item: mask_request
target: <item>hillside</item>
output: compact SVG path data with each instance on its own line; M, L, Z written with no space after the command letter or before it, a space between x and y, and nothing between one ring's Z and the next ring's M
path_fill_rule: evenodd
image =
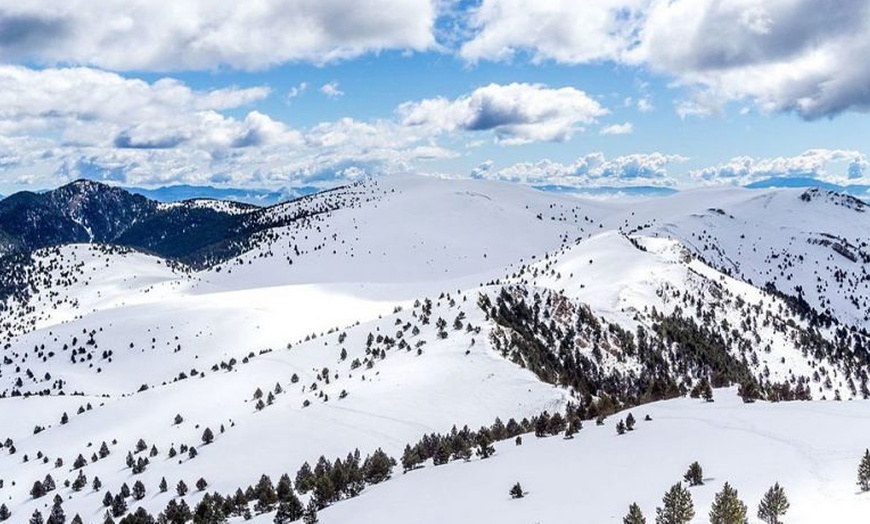
M558 522L581 511L593 522L620 522L629 501L637 500L649 517L663 490L679 479L691 455L715 476L710 488L696 490L699 509L709 505L717 481L730 479L752 505L768 485L788 477L796 521L811 522L821 507L807 492L831 493L844 522L863 505L842 487L852 484L866 419L857 414L868 397L869 342L863 303L849 301L847 288L865 284L860 231L870 225L862 206L841 195L797 190L706 190L649 201L596 202L490 182L445 180L408 176L369 180L264 209L205 200L154 205L154 215L139 218L112 242L68 243L5 256L0 381L0 443L10 440L0 451L0 499L18 519L38 509L47 515L53 495L31 498L33 484L51 474L68 516L79 514L84 522L103 522L103 496L140 481L148 494L122 498L130 511L140 506L156 516L172 501L195 507L207 492L229 494L257 483L261 475L294 477L302 465L380 450L397 459L421 437L512 421L527 433L545 412L584 422L584 430L573 440L528 438L521 448L502 442L491 460L424 468L369 487L350 503L345 492L317 498L324 522L373 522L384 508L438 505L426 514L430 521L460 520L457 511L482 498L469 515L504 515L504 520ZM801 430L800 455L787 468L752 461L791 429ZM618 495L593 480L605 476L612 455L621 469L628 463L648 464L653 473L632 479ZM611 420L622 409L654 416L629 435L616 438ZM568 497L555 460L582 464L579 485L588 497ZM805 400L775 404L734 402L732 390L718 389L714 405L677 397L738 385L744 399ZM733 441L719 432L734 432L755 454L735 462L721 459ZM509 501L507 489L518 480L531 492L523 501ZM259 522L271 522L275 513L247 498ZM87 486L77 491L62 484L85 475ZM772 457L794 458L789 439ZM181 479L191 488L181 499L173 489ZM715 441L708 449L680 443ZM206 490L193 488L199 477L208 480ZM626 456L620 454L625 442L637 442ZM530 476L512 478L523 467ZM164 477L169 491L156 489Z

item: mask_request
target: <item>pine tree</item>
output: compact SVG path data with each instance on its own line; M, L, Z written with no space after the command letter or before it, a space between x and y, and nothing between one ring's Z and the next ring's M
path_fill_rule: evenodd
M11 513L7 506L4 504L0 504L0 522L6 521L7 520L11 517Z
M403 468L403 472L407 472L414 469L419 465L421 461L416 446L412 448L410 445L406 445L401 460Z
M102 486L102 482L101 482L100 478L95 476L93 481L92 483L92 487L94 491L98 491L100 490Z
M633 431L636 421L632 413L629 413L626 418L625 421L625 426L627 431Z
M271 510L273 505L278 501L278 497L271 479L268 475L263 474L260 479L255 489L255 497L258 501L258 507L266 511Z
M146 489L144 485L141 481L137 480L134 484L132 490L132 495L135 500L139 500L143 499L146 493Z
M687 471L684 475L684 480L688 482L690 486L698 486L703 485L703 472L701 467L699 463L695 460L689 467Z
M711 510L709 514L711 524L745 524L747 521L747 506L738 498L738 492L734 489L726 482L722 490L716 494Z
M317 524L319 521L317 515L317 507L315 502L312 498L309 502L303 513L302 519L304 524Z
M207 427L204 431L201 439L203 443L207 445L213 442L214 438L214 437L213 433L211 429Z
M757 516L767 524L781 524L779 517L785 515L790 505L783 489L778 482L766 492L759 505Z
M627 515L623 519L623 524L646 524L646 520L640 508L636 503L632 503L629 508Z
M83 522L79 514L76 514L71 521L71 524L83 524Z
M274 524L287 524L298 520L303 517L304 512L302 504L296 496L292 494L292 498L279 503L277 511L274 520L273 519Z
M858 468L858 484L862 492L870 491L870 449L864 451L865 453Z
M492 442L487 432L481 431L478 434L478 447L476 453L481 459L486 459L493 455L495 451L494 447L492 446Z
M186 484L183 480L180 480L177 485L176 490L179 497L183 497L187 494L188 488Z
M435 452L433 456L433 464L436 466L440 465L445 464L450 460L451 453L451 449L449 444L446 438L442 438L436 448Z
M523 498L525 494L524 493L522 488L519 482L517 482L510 490L510 494L511 498L515 499L519 498Z
M37 510L35 510L31 517L29 521L29 524L44 524L44 521L41 513Z
M293 494L292 484L288 475L285 472L280 478L278 483L276 487L276 495L279 502L287 501Z
M64 524L66 521L66 517L62 505L63 500L58 494L54 499L52 508L48 519L47 520L47 524Z
M37 480L35 481L31 490L30 494L34 499L42 497L46 494L46 490L42 482Z
M376 484L384 481L390 478L393 466L395 465L395 460L389 457L382 449L378 448L370 457L367 457L363 465L363 476L365 481L370 484Z
M617 430L618 435L623 435L626 431L626 425L624 421L623 420L619 420L616 427L616 432Z
M202 477L197 480L196 485L196 486L199 491L203 491L208 485L207 481L203 478Z
M120 493L115 496L112 502L111 511L113 517L119 517L126 513L128 508L127 507L126 501Z
M656 509L656 517L655 524L688 524L695 515L692 498L688 490L678 483L670 488L663 497L663 506Z
M162 477L160 482L159 485L159 489L161 493L165 493L168 489L168 485L166 480L165 477Z

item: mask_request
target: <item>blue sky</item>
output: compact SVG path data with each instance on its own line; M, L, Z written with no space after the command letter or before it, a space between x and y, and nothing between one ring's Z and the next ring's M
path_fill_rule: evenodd
M843 184L868 184L867 148L870 66L853 58L870 53L870 6L865 0L839 0L819 10L817 0L612 0L576 1L484 0L463 3L450 0L265 0L253 6L227 0L131 0L100 7L84 0L72 0L61 8L47 0L31 0L0 8L0 192L49 187L83 176L125 185L154 186L181 183L241 187L330 186L363 176L407 172L583 187L741 185L772 177L808 177Z

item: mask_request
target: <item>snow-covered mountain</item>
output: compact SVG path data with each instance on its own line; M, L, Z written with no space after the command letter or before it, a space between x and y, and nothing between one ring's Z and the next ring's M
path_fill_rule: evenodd
M369 180L263 209L209 200L162 204L142 199L143 216L114 219L118 236L67 237L57 232L30 246L18 238L4 258L0 320L0 498L18 523L52 510L54 494L61 494L63 511L87 522L104 522L106 508L132 523L135 508L184 523L180 502L201 513L196 522L240 521L247 510L259 522L273 522L277 505L260 479L265 473L275 484L286 472L303 503L313 500L323 522L568 521L620 522L629 503L637 501L648 516L666 488L679 480L690 460L700 460L713 479L694 491L698 522L702 522L721 483L731 481L753 508L765 488L780 480L794 501L787 521L811 522L836 513L836 522L860 522L870 503L855 492L854 476L870 426L866 411L870 357L866 232L870 221L865 204L850 197L818 190L701 190L648 200L613 202L586 200L499 183L404 176ZM500 440L492 457L435 466L445 445L458 457L480 439ZM397 459L415 455L425 466L384 482L377 449ZM617 436L613 426L626 412L653 416L627 435ZM582 420L585 427L573 440L534 437L562 431ZM522 500L511 500L507 490L517 481L530 491ZM31 495L49 474L57 487L44 496ZM143 497L117 495L139 482L146 491ZM673 398L706 395L712 385L717 402ZM57 216L78 217L67 204L57 204ZM317 480L296 473L307 460ZM741 460L725 459L737 449L748 450ZM620 485L632 464L639 474ZM18 216L9 208L0 229ZM175 490L180 480L190 488L182 497ZM86 198L98 210L103 196ZM738 388L742 397L753 404L732 401ZM119 192L97 185L94 194Z

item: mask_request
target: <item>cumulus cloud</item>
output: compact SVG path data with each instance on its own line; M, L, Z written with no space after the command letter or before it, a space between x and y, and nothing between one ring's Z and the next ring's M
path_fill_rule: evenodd
M482 60L507 60L522 52L528 53L535 62L550 60L566 63L587 63L605 60L618 60L635 42L639 28L639 15L647 0L597 0L593 2L582 2L574 0L484 0L471 16L471 26L476 32L473 38L461 45L460 55L471 62Z
M221 89L209 91L196 91L173 79L163 79L150 83L141 80L124 78L116 74L85 68L35 70L17 66L0 66L0 133L11 136L22 136L51 132L58 133L65 143L85 146L112 145L121 148L139 148L152 149L171 148L187 142L213 147L229 144L248 130L249 124L225 116L219 111L242 107L269 96L269 88Z
M474 131L493 131L498 142L505 144L519 144L542 141L566 141L584 125L594 123L598 117L607 114L607 110L585 93L572 87L550 88L540 84L513 83L507 85L491 84L477 89L471 93L454 99L436 98L402 104L398 109L399 118L405 126L426 128L434 132Z
M433 29L437 12L431 0L264 0L250 3L231 0L131 0L123 2L21 0L0 5L0 60L6 61L88 65L114 70L173 70L212 69L224 66L240 69L258 69L293 61L327 62L390 49L423 51L434 47Z
M461 47L460 54L469 61L510 59L518 53L526 53L536 62L551 60L572 65L607 61L645 67L675 78L675 83L696 91L689 101L679 105L682 116L711 114L728 101L750 100L764 112L794 112L808 119L832 116L844 111L870 111L870 61L855 59L870 54L870 4L865 0L844 0L819 4L818 0L604 0L594 2L514 0L484 0L472 16L476 34Z
M0 66L0 169L7 184L52 186L70 179L84 177L141 185L173 183L231 183L235 185L294 185L370 173L386 173L413 170L419 163L454 157L455 153L434 143L429 129L409 128L394 120L362 122L349 118L319 124L307 129L294 129L253 108L244 109L270 95L264 87L196 90L177 80L165 79L149 82L89 68L46 69L38 70L14 66ZM236 113L241 109L244 117L230 116L229 111Z
M796 156L786 157L759 158L748 156L735 157L724 163L692 171L691 176L700 182L711 185L718 184L748 185L754 182L771 178L810 178L837 184L866 184L870 181L866 175L869 165L867 156L860 152L847 150L813 149Z
M606 126L601 129L599 133L602 135L622 135L631 134L633 131L633 124L630 122L626 122L621 124L614 124Z
M557 162L547 159L535 163L523 162L497 169L492 161L486 161L472 171L471 176L477 178L507 181L531 185L557 185L578 187L627 186L674 186L676 182L667 171L668 165L686 162L688 158L678 155L670 155L657 153L627 155L609 159L602 153L594 153L585 155L568 164Z

